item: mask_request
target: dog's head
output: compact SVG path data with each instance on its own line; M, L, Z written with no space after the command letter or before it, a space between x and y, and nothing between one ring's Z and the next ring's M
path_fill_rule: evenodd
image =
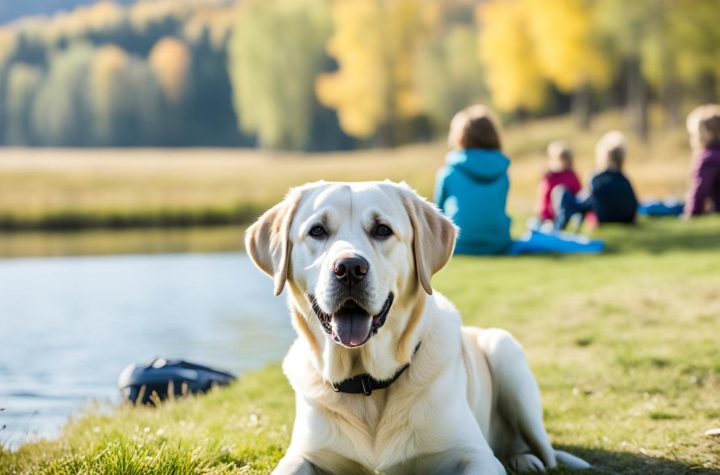
M393 309L421 291L432 294L431 276L447 263L454 247L456 228L434 206L421 198L406 185L387 182L331 183L319 182L292 189L283 201L269 210L247 230L246 248L255 265L274 278L275 294L279 295L288 281L299 305L305 309L305 317L313 327L321 329L332 342L347 347L362 347L394 314Z

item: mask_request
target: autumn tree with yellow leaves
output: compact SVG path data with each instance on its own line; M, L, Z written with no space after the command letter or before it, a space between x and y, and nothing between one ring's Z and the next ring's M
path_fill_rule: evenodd
M5 143L16 146L29 145L33 144L32 117L32 109L35 96L42 81L42 71L37 67L24 63L16 63L9 69L7 81L7 92L5 100L6 107L7 125L5 132Z
M300 150L325 150L363 146L392 145L444 135L453 112L475 102L487 103L509 117L576 112L579 126L588 127L593 110L625 107L631 129L644 138L658 116L668 125L677 125L691 105L718 100L720 93L720 2L716 0L187 0L152 0L125 4L105 0L46 17L27 18L0 28L0 144L57 145L228 145ZM648 114L653 103L662 114Z
M149 65L141 58L130 55L116 45L105 45L96 52L91 68L90 77L90 101L95 144L136 145L146 143L148 138L158 134L158 129L161 122L161 89Z
M90 88L90 73L95 54L93 46L85 42L73 44L70 48L54 53L50 59L47 76L40 86L34 101L32 116L34 132L39 144L60 146L83 145L92 145L92 134L87 132L91 130L92 116L90 99L88 95Z
M307 145L311 130L311 119L315 103L313 87L315 78L322 66L324 57L324 47L330 28L326 0L251 0L240 13L229 46L229 69L233 85L233 101L239 121L238 126L245 131L257 134L260 144L267 148L280 148L303 149Z
M480 57L488 71L488 86L493 94L495 105L504 110L523 108L537 110L544 106L548 83L553 83L560 91L575 95L575 106L581 127L589 126L591 89L599 89L607 86L613 77L611 67L601 48L599 34L593 29L594 13L592 6L587 0L548 0L541 2L530 0L494 0L478 8L478 19L482 26L480 32Z
M425 10L424 15L429 26L425 31L425 38L420 47L417 58L415 87L419 96L421 109L430 119L437 135L445 135L450 120L455 113L469 104L488 101L488 91L484 80L485 71L478 57L478 45L476 27L474 20L475 0L432 0L424 5Z
M550 81L562 92L574 95L574 106L580 127L586 128L590 126L591 106L591 91L607 87L613 77L610 63L602 50L600 36L593 26L595 20L593 7L588 0L547 0L542 2L524 1L524 7L529 19L529 32L535 46L535 53L541 74Z
M378 134L381 143L392 144L397 142L397 127L400 122L421 112L419 99L415 89L415 75L416 53L426 28L421 2L414 0L334 0L332 7L334 32L327 45L328 52L338 63L337 71L320 75L317 80L317 94L323 104L337 110L341 125L349 135L366 139Z
M508 112L518 109L539 110L545 104L547 87L530 28L530 16L526 10L526 2L522 0L494 0L482 5L478 10L478 20L480 24L479 45L479 59L485 64L487 85L490 91L493 103L498 109Z
M171 104L176 105L180 103L187 92L190 72L191 56L189 49L186 44L174 37L164 37L154 45L149 55L148 60L161 88L166 101Z

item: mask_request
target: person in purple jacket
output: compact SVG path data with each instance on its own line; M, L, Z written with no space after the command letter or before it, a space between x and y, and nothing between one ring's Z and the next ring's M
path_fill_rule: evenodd
M720 213L720 105L714 104L707 104L698 107L691 112L687 120L687 127L694 156L691 172L691 185L684 211L685 216L689 217L696 216L709 212Z

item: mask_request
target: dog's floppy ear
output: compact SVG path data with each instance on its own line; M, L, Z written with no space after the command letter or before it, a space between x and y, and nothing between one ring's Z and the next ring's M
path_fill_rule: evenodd
M245 234L245 248L253 263L264 272L274 279L274 292L276 296L281 294L287 279L291 247L289 232L291 223L301 198L301 191L292 188L283 201L274 206L263 214L255 223L248 228Z
M412 224L414 234L413 241L413 247L417 276L420 283L427 294L432 294L431 277L438 271L447 264L453 252L457 234L457 229L451 221L441 213L435 205L422 198L413 190L403 183L401 186L404 204Z

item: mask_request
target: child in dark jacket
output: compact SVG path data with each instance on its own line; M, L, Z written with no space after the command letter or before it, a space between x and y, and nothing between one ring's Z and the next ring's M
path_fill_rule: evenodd
M445 165L438 171L434 199L439 208L460 228L455 250L458 254L476 254L493 255L506 254L511 250L510 219L506 213L506 204L509 187L508 168L511 160L502 153L499 129L491 111L484 106L475 105L458 112L451 122L448 141L452 151L446 156Z
M691 185L684 211L685 216L690 217L700 215L706 212L720 212L720 105L708 104L699 107L692 111L688 117L687 126L695 158L692 165L691 178Z
M572 216L577 213L584 214L591 210L599 223L634 223L638 207L638 202L631 183L622 172L626 154L625 140L622 134L616 130L607 133L601 138L596 147L596 158L597 172L592 176L587 198L579 201L566 190L553 197L556 214L555 224L557 229L564 229Z
M552 221L556 218L552 203L551 197L553 190L560 185L576 196L581 190L582 186L573 168L573 157L572 152L567 144L562 141L555 141L550 144L547 149L548 159L548 170L543 177L539 189L539 209L538 211L540 222L547 221Z

